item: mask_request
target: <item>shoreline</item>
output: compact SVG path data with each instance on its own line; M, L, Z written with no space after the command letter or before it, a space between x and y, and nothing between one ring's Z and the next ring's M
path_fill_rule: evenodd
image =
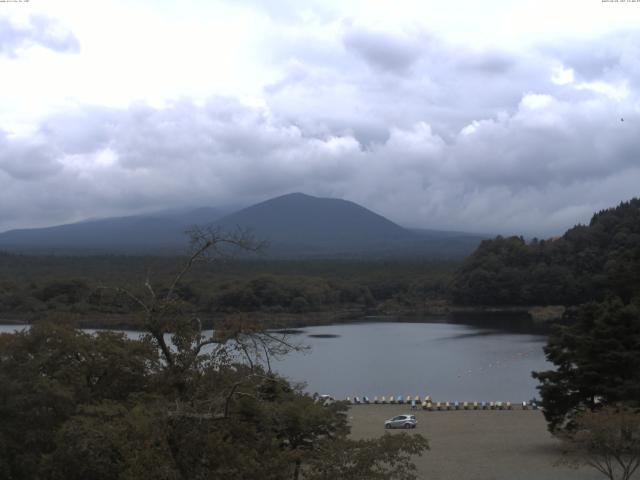
M475 317L480 324L484 316L491 316L507 319L511 317L530 321L535 325L545 327L559 321L564 308L560 306L506 306L502 307L482 306L433 305L433 306L382 311L377 309L367 310L356 308L298 313L253 312L208 314L201 316L203 327L210 329L217 319L235 315L250 316L258 320L268 329L309 327L335 324L358 323L381 321L417 321L431 318L433 320L440 319L454 323L460 322L459 316ZM42 315L35 313L22 314L8 313L0 313L0 325L26 325L48 320L56 321L62 320L80 328L139 330L142 326L139 315L134 313L116 314L79 313L75 312L46 312Z

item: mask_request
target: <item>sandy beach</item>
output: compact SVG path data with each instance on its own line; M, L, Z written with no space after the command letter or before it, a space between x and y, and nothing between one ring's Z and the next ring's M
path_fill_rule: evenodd
M415 414L419 424L414 432L423 434L429 441L431 449L415 459L420 479L439 480L539 480L543 479L562 480L595 480L603 478L599 473L588 467L574 468L557 464L562 455L561 443L548 433L542 413L536 410L486 411L411 411L408 405L358 405L350 408L349 415L353 439L372 438L385 434L384 420L403 413ZM394 433L404 430L390 430Z

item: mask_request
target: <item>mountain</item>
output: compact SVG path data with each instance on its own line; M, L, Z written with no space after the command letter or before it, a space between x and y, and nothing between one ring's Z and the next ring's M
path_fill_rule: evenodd
M222 218L216 223L229 229L238 226L251 228L258 237L272 241L292 243L324 243L384 241L416 238L414 234L385 218L355 203L345 200L329 198L319 198L299 193L292 193L259 203Z
M268 241L269 246L264 255L275 258L290 257L351 258L355 257L422 256L442 258L458 258L470 253L484 237L476 235L430 230L409 230L355 203L339 199L314 197L300 193L293 193L265 201L229 214L222 210L208 207L158 212L153 214L92 220L46 228L15 230L0 234L0 249L32 253L178 253L186 247L185 229L194 224L214 224L225 230L248 229L252 231L256 239Z
M300 193L293 193L271 199L238 211L220 219L216 223L226 229L243 228L251 230L257 238L265 240L269 243L268 255L276 257L351 257L426 256L444 258L459 258L472 252L483 238L477 235L431 230L409 230L353 202L340 199L315 197Z
M107 252L120 253L173 253L185 247L185 232L191 225L211 223L228 213L227 209L205 207L179 210L168 210L142 215L85 220L80 222L43 228L11 230L0 234L0 249L30 253L103 253Z

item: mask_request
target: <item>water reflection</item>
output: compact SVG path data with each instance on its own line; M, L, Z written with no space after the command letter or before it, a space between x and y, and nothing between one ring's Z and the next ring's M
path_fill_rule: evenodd
M288 335L297 335L305 333L305 330L295 329L277 329L275 330L270 330L271 332L279 334Z

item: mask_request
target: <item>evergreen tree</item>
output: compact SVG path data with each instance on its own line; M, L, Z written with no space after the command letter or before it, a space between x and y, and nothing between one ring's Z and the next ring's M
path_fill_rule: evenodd
M573 325L560 327L550 336L545 350L546 358L556 366L555 370L532 373L541 383L539 387L546 419L552 432L572 427L573 420L579 412L596 408L600 405L625 404L640 407L640 301L625 305L618 297L601 303L590 303L578 309Z
M522 237L497 238L483 241L474 253L466 259L457 272L451 287L454 303L474 305L530 305L551 304L576 305L590 301L601 301L610 295L619 296L626 302L640 293L640 198L635 198L616 207L595 213L588 226L578 225L568 230L562 237L539 242L536 238L527 244Z

